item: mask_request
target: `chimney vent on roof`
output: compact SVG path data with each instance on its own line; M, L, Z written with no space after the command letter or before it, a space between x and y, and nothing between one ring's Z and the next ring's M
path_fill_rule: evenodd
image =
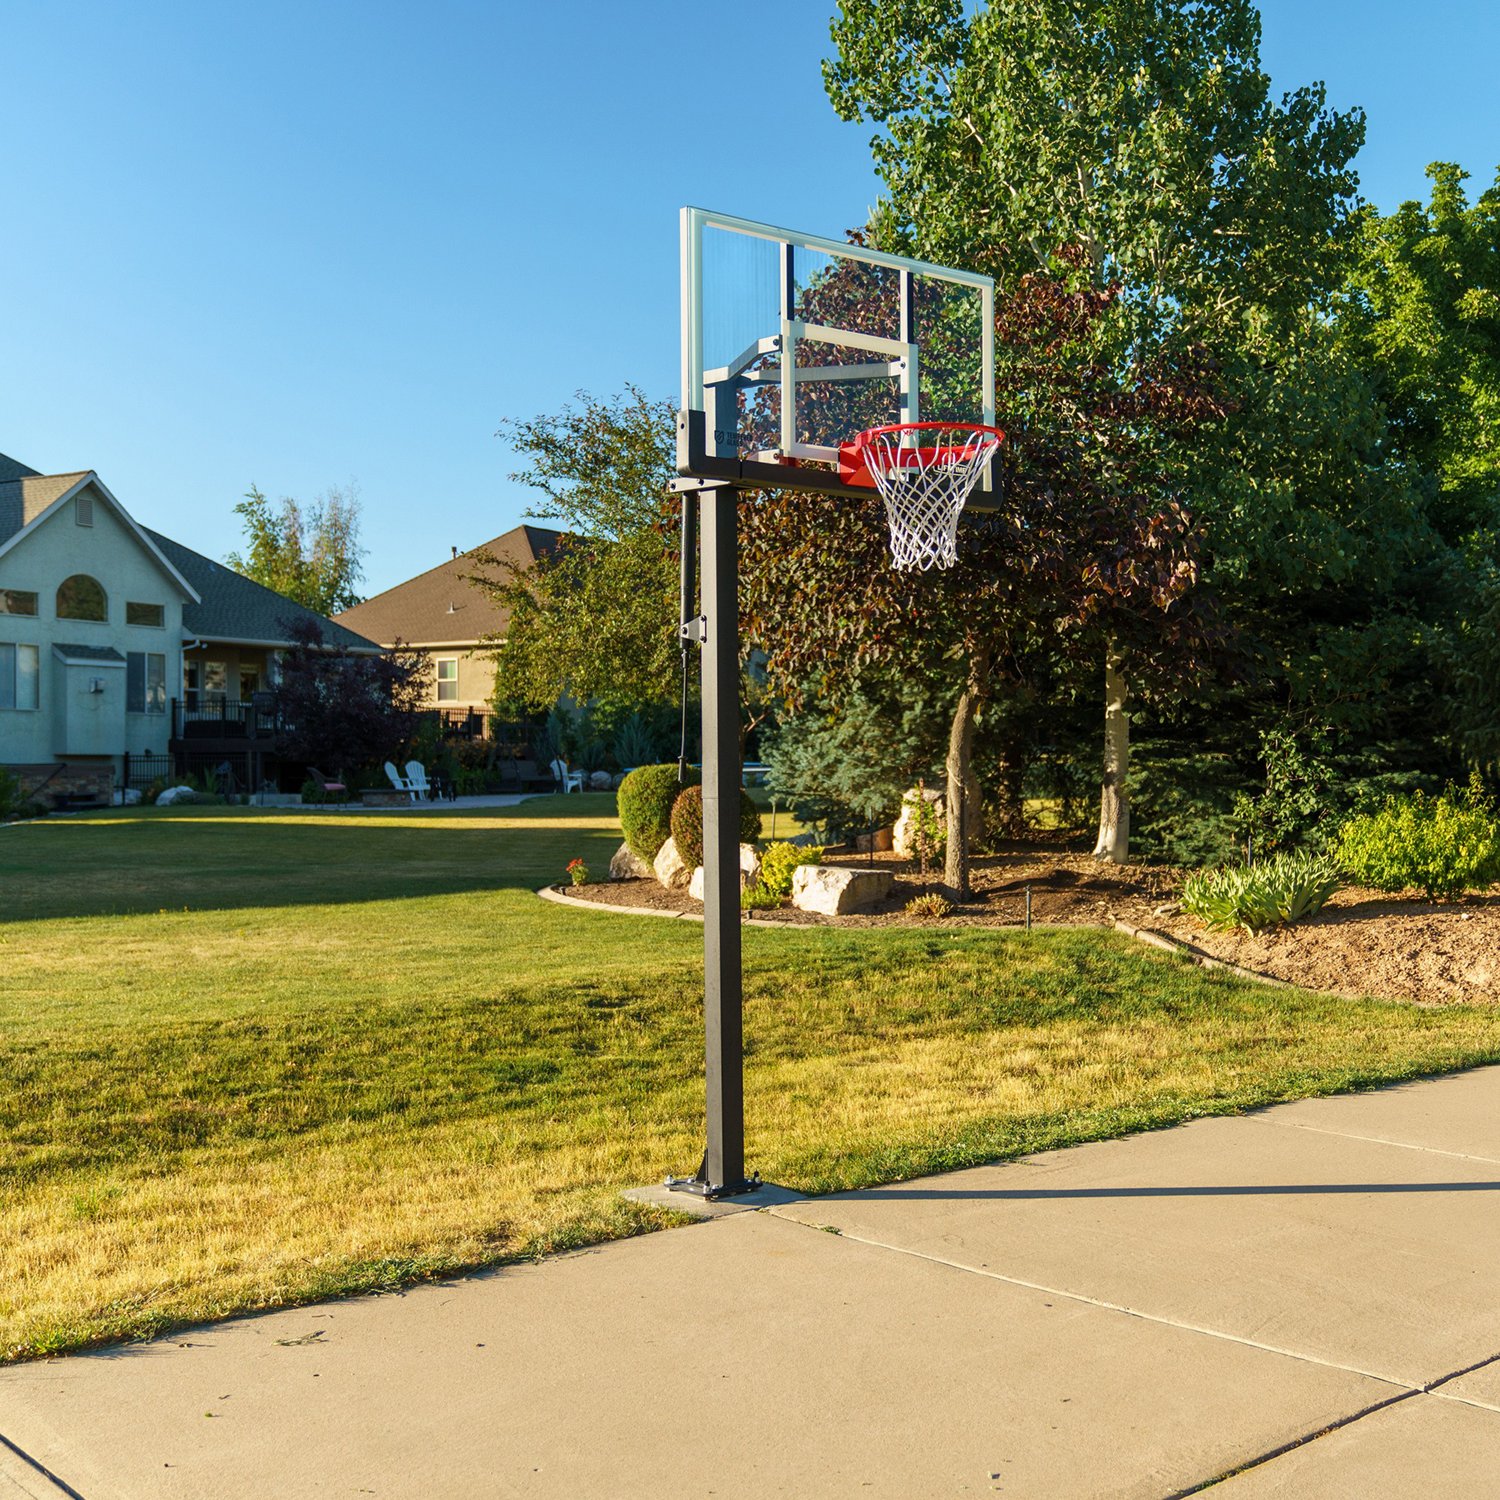
M451 547L452 558L456 559L459 554L459 549L455 546Z
M456 603L450 602L447 611L449 615L457 614L458 610Z

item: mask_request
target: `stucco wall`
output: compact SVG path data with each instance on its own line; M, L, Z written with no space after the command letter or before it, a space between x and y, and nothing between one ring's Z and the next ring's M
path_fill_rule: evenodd
M79 710L97 730L108 721L108 733L120 740L93 753L165 752L169 731L169 714L125 714L126 670L67 668L51 652L54 642L113 648L123 655L138 651L164 655L168 699L179 694L182 677L182 590L142 546L101 495L96 494L91 527L76 525L74 501L70 500L0 558L0 589L26 590L39 595L36 618L0 614L0 641L35 644L39 647L39 707L36 711L0 710L0 764L41 764L66 755L91 753L65 744L76 697L67 676L105 678L105 692ZM80 573L94 577L106 591L107 620L98 622L56 618L56 590L67 577ZM163 627L125 625L126 601L164 605Z
M494 691L494 660L489 651L483 651L429 648L427 701L429 706L447 709L487 708ZM438 659L456 658L458 662L458 687L456 698L439 701L437 695L436 672Z

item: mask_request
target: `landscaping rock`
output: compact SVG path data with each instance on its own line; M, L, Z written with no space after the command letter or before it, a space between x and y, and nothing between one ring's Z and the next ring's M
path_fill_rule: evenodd
M608 771L596 770L589 776L589 784L592 789L599 790L611 790L613 779Z
M739 848L740 886L742 890L758 883L761 869L760 858L754 845L742 843ZM690 897L700 902L704 900L704 866L698 866L693 871L688 890Z
M892 827L885 827L866 834L858 835L855 840L855 851L861 853L880 853L893 851L894 833Z
M653 871L658 881L669 890L685 889L691 881L692 870L678 853L674 839L669 837L662 845L653 862Z
M612 857L609 866L609 878L616 881L630 879L653 877L654 873L652 865L636 854L627 843L622 843Z
M919 798L924 799L935 815L939 836L937 842L940 847L946 812L946 801L944 792L930 788L920 792L915 787L905 794L899 815L892 832L892 850L900 858L913 858L917 855L916 836Z
M197 794L193 788L186 786L175 786L167 788L160 793L156 800L156 805L160 807L168 807L179 803L190 804L196 800Z
M794 870L791 897L792 906L802 910L827 915L841 915L867 910L878 904L891 893L894 878L889 871L856 869L842 866L802 865Z

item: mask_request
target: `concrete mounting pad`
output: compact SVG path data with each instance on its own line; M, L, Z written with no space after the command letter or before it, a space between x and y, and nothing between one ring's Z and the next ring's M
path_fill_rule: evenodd
M1426 1497L1487 1497L1500 1492L1500 1414L1429 1395L1414 1395L1203 1491L1205 1500L1422 1500Z
M711 1200L696 1194L675 1190L663 1183L643 1186L623 1190L621 1196L627 1200L703 1219L715 1218L802 1201L806 1195L775 1184L763 1184L752 1192Z
M1492 1162L1390 1145L1320 1130L1282 1128L1253 1117L1216 1119L905 1184L812 1200L770 1211L878 1244L1420 1387L1495 1355L1500 1344L1500 1166ZM1500 1071L1487 1069L1491 1112L1500 1093Z
M0 1370L0 1419L5 1435L92 1500L288 1500L335 1495L507 1497L853 1495L883 1497L996 1494L1060 1500L1118 1497L1157 1500L1390 1400L1400 1389L1368 1377L1034 1291L816 1231L763 1213L749 1213L441 1286L237 1320L141 1346Z

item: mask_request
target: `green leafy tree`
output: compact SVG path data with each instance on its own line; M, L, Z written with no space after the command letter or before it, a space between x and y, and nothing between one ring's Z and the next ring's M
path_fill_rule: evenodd
M496 702L500 705L547 711L565 697L623 710L672 699L679 685L678 574L675 510L665 491L674 472L675 412L629 385L620 396L605 401L580 393L577 403L554 415L507 422L500 432L523 457L527 467L510 476L544 496L528 516L560 524L565 534L555 551L524 570L482 553L475 559L483 572L473 578L509 615L508 629L496 645Z
M1436 664L1449 686L1435 719L1447 717L1458 752L1471 765L1500 775L1500 495L1500 182L1470 202L1463 185L1468 175L1453 163L1434 163L1427 171L1433 183L1429 203L1407 202L1389 217L1368 213L1362 225L1361 254L1339 326L1348 346L1370 373L1389 413L1392 442L1424 487L1422 512L1447 548L1445 566L1432 568L1434 604L1424 614L1441 632Z
M331 487L307 506L286 496L274 507L254 484L234 510L241 517L246 539L245 552L230 553L225 562L234 570L322 615L332 615L361 602L357 587L362 575L363 550L359 547L360 503L356 484Z
M974 11L961 0L841 0L824 81L841 116L881 127L871 146L888 193L878 223L885 239L935 259L991 271L1005 289L1039 273L1079 299L1117 289L1107 316L1092 324L1089 368L1142 409L1134 441L1158 460L1163 500L1196 498L1170 482L1198 468L1178 432L1150 420L1150 396L1184 364L1215 369L1225 390L1233 359L1275 346L1283 328L1299 326L1340 280L1356 183L1349 164L1363 137L1362 116L1328 111L1321 87L1302 88L1273 103L1259 59L1260 17L1250 0L1103 0L1084 9L1064 0L993 0ZM1097 853L1123 859L1128 846L1129 682L1139 670L1139 648L1125 636L1103 635L1097 651L1105 686L1106 751ZM1074 424L1075 466L1108 488L1116 457L1087 424ZM1062 432L1071 424L1068 410L1032 402L1033 415ZM1221 524L1219 545L1237 545Z

